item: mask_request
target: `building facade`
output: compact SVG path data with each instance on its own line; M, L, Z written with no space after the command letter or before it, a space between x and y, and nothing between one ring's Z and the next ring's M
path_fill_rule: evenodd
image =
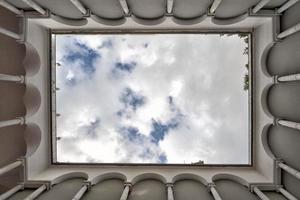
M157 200L204 199L229 200L250 199L293 200L300 199L300 42L300 2L296 0L207 0L203 1L191 0L53 0L0 0L0 154L0 199L86 199ZM51 158L51 109L50 94L53 89L50 84L51 78L50 69L53 65L50 55L51 45L49 41L51 30L65 32L91 32L100 33L107 32L150 31L163 32L177 30L203 33L208 32L250 32L252 36L252 49L251 54L253 103L252 118L252 166L178 165L115 165L53 164Z

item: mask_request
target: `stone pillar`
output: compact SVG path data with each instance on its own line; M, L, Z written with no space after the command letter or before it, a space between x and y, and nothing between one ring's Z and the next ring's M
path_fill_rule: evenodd
M4 7L14 13L20 16L24 15L23 14L23 11L20 10L16 8L16 7L4 0L0 0L0 6Z
M132 186L132 184L128 182L125 182L124 185L124 189L122 194L120 200L127 200L130 190Z
M284 170L288 173L292 175L300 180L300 172L287 165L282 162L278 162L278 166L282 169Z
M253 190L256 195L262 200L270 200L263 192L256 187L254 187Z
M35 2L31 0L22 0L22 1L31 7L38 12L43 15L46 15L47 13L48 12Z
M21 36L20 35L10 31L1 27L0 28L0 33L1 33L14 39L19 40L21 39Z
M282 13L283 12L298 2L300 0L290 0L288 1L277 10L277 13Z
M170 200L174 200L173 187L173 183L168 183L166 184L167 190L167 196L168 194L167 199Z
M17 118L12 120L2 121L0 121L0 128L14 125L23 125L25 122L25 118L23 117L19 117L21 118Z
M18 184L18 185L4 193L5 194L0 195L0 200L5 200L12 196L14 194L18 192L19 191L24 189L24 184Z
M300 74L290 74L292 75L283 76L279 76L277 80L280 82L296 81L300 80Z
M28 196L23 200L33 200L38 197L41 193L47 189L47 186L45 185L43 185L41 186Z
M282 186L278 186L277 189L278 193L279 192L289 200L299 200L287 191L285 189L284 190Z
M18 160L14 162L1 168L0 169L0 175L2 175L24 164L23 163L21 160Z
M252 9L252 13L256 13L261 9L269 2L271 1L269 0L262 0Z
M70 0L77 9L84 15L88 14L88 11L87 10L82 4L79 0Z
M217 186L213 183L211 183L210 185L209 183L210 190L215 200L222 200L215 187Z
M290 28L289 28L286 30L277 35L277 38L282 39L295 33L299 31L300 31L300 23L299 23L295 25Z
M277 124L291 128L297 129L300 130L300 123L290 121L284 120L279 119L277 122Z
M80 200L84 194L91 186L91 182L87 181L85 181L83 186L81 188L72 199L73 200Z
M24 83L25 79L25 77L21 75L21 76L12 75L0 74L0 81L8 81L20 83Z
M209 11L211 14L215 13L215 12L217 8L220 4L222 0L214 0L212 5L209 10Z

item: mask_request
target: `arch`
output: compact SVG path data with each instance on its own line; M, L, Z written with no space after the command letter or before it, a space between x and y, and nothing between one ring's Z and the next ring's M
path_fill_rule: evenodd
M26 124L26 127L24 133L24 137L27 147L26 152L26 156L24 157L29 157L34 154L38 147L39 147L41 140L41 131L38 125L37 125L33 123L28 123L30 124Z
M199 182L204 185L207 186L208 184L208 182L203 177L193 174L189 173L185 173L183 174L179 174L174 177L173 176L172 182L175 183L178 181L185 180L193 180Z
M262 55L261 56L260 65L261 63L261 69L264 75L270 78L272 77L270 73L269 72L267 64L268 60L268 56L269 56L271 50L275 44L275 42L271 42L271 43L267 45L263 51Z
M92 179L91 180L91 184L94 185L106 180L111 179L121 179L119 180L127 181L127 177L124 174L116 172L112 172L103 174L97 176Z
M213 17L211 20L214 24L219 25L229 25L240 22L247 18L249 15L248 13L244 13L244 14L234 17L228 18L223 18Z
M143 173L145 174L141 174L137 176L132 179L132 183L133 185L139 182L150 179L155 180L157 180L165 184L167 182L166 179L166 178L159 174L153 173Z
M297 170L300 169L300 159L299 155L300 149L299 143L300 139L300 131L296 129L291 128L279 125L274 125L269 127L268 134L268 146L272 153L276 158L280 159L289 166Z
M296 122L300 122L300 109L299 105L300 97L299 91L300 89L300 85L299 81L289 81L291 82L277 83L272 85L268 91L267 99L268 107L270 112L274 117L290 121Z
M123 24L128 20L124 17L125 18L115 19L109 19L103 18L93 14L91 14L91 19L98 23L111 26L118 26Z
M220 180L229 180L235 182L248 188L249 188L250 184L244 179L235 175L229 174L217 174L213 176L212 179L213 182Z
M83 26L87 24L88 23L87 19L84 18L80 19L74 19L68 18L53 14L50 14L50 17L54 20L60 23L72 26Z
M271 124L266 124L263 129L262 131L261 138L263 147L268 156L270 157L274 160L276 159L275 155L273 153L270 148L268 140L268 136L270 128L274 125Z
M33 76L38 73L38 72L40 68L41 62L40 57L35 47L29 43L25 42L27 43L24 43L25 49L25 57L23 61L23 65L25 69L26 75L27 76Z
M192 19L202 17L200 16L206 15L208 9L211 5L213 1L214 0L200 0L202 1L194 0L173 0L173 6L172 13L175 18L184 19L189 20L187 19Z
M184 174L180 174L176 176L172 179L174 184L174 193L175 199L181 200L190 199L192 200L199 199L199 197L204 200L213 200L213 196L212 195L209 191L209 185L207 181L204 178L194 174L186 173Z
M128 200L154 200L152 199L161 200L166 200L167 198L166 185L166 179L161 175L154 173L147 173L136 176L132 181L133 186L132 187L132 191L129 196Z
M167 6L167 0L127 0L127 4L133 16L137 16L138 18L150 20L154 19L161 18L165 15Z
M250 184L245 180L244 179L234 175L230 174L217 174L212 178L216 185L216 188L220 196L221 196L223 200L241 199L250 200L259 200L259 197L258 197L249 191L250 187Z
M23 97L23 101L25 105L26 111L26 116L31 116L35 114L39 109L41 104L41 97L40 92L38 89L38 88L31 84L26 84L26 88L25 93Z
M176 24L183 25L192 25L200 23L206 19L207 17L207 15L203 15L195 18L186 18L172 17L172 21L176 23Z
M274 45L273 46L268 55L267 61L267 65L268 73L273 76L277 75L281 76L295 74L300 72L299 64L300 60L299 54L300 48L300 32L297 32L290 36L285 38L279 42L278 42Z
M162 23L166 20L166 16L161 17L157 18L150 19L142 18L138 17L134 15L132 15L131 18L133 21L139 24L144 25L157 25Z
M268 104L269 106L268 101L268 96L270 88L274 85L273 84L269 84L265 86L262 92L261 97L261 105L264 112L268 117L273 118L273 114L271 113Z
M51 181L51 186L55 185L70 179L78 178L82 178L87 180L88 178L88 174L87 174L83 172L73 172L65 174L64 174L56 178Z

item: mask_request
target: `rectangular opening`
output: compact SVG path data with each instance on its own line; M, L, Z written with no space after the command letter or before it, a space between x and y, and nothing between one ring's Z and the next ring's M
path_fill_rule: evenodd
M51 33L51 53L52 61L51 74L52 164L106 164L211 165L236 165L247 166L252 165L251 145L252 141L251 60L251 33L207 33L176 31L169 32L85 33Z

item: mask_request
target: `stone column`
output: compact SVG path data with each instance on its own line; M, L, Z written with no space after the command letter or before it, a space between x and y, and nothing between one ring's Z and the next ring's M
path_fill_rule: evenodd
M25 119L24 117L20 117L15 119L4 121L0 121L0 128L14 125L23 125L25 123Z
M130 190L132 186L133 185L129 182L125 182L124 185L124 189L122 194L120 200L127 200Z
M213 183L211 183L210 185L209 183L210 190L215 200L222 200L215 187L217 186Z
M14 194L18 192L19 191L24 189L24 184L18 184L18 185L4 193L5 194L0 195L0 200L5 200L12 196Z
M0 175L2 175L24 164L23 163L21 160L18 160L14 162L1 168L0 169Z

